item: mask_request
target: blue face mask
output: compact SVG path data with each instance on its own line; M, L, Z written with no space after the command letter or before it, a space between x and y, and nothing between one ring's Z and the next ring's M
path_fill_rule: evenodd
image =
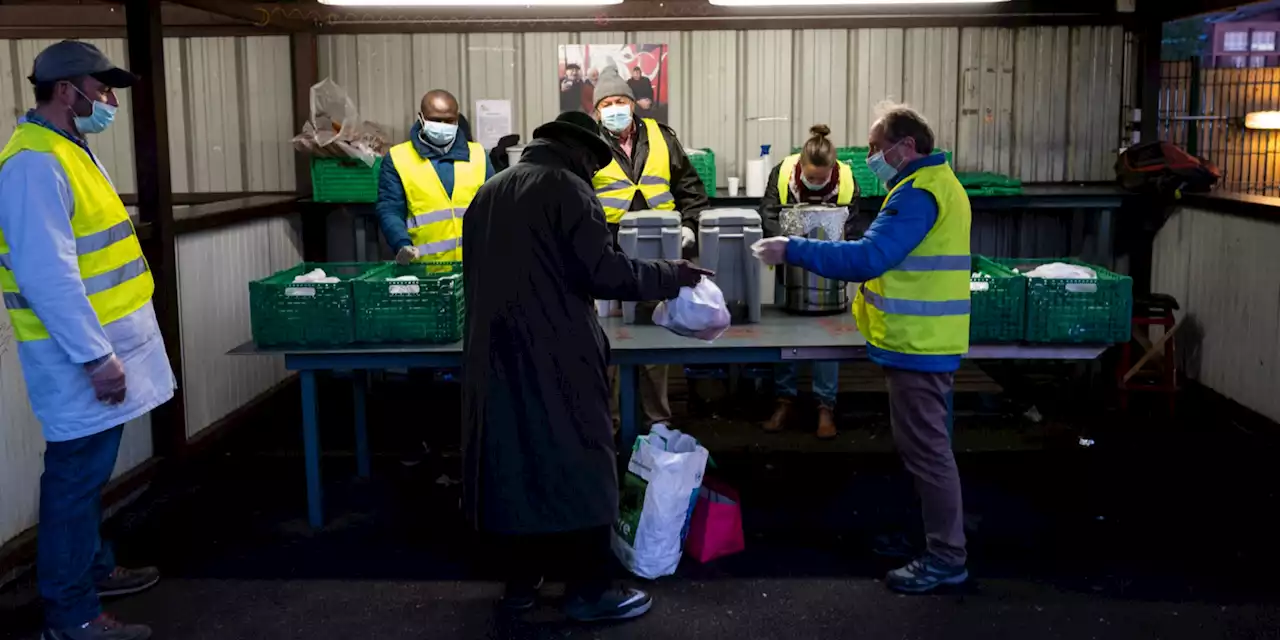
M426 120L420 116L419 119L422 126L422 131L424 139L429 143L435 146L447 149L451 147L456 137L458 126L457 124L444 123Z
M90 99L77 88L77 92L92 104L92 113L88 116L80 116L73 114L73 122L78 132L82 134L97 134L106 130L113 121L117 110L115 106L99 101Z
M633 118L630 105L615 105L611 106L600 108L601 122L606 129L615 134L625 131L632 123Z
M883 182L887 185L891 181L899 174L899 168L890 165L885 158L885 152L896 148L900 142L893 145L888 149L876 152L867 158L867 164L870 170Z

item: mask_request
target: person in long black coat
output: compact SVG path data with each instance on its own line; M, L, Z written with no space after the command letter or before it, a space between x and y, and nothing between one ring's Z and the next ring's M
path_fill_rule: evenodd
M507 559L508 589L504 604L515 609L531 607L547 563L554 561L569 582L568 615L579 620L633 618L649 609L651 599L641 591L609 589L610 528L617 518L619 493L607 371L610 343L597 321L593 299L640 301L675 298L681 286L693 286L706 272L684 261L632 260L617 250L589 180L613 155L590 116L575 111L537 128L519 163L491 179L478 191L463 221L464 284L467 309L463 370L464 508L479 532L499 536Z

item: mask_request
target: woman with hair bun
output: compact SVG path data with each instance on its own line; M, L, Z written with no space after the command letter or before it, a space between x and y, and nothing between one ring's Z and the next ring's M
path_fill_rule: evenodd
M781 208L797 204L822 204L849 207L849 221L853 222L857 214L858 190L850 167L837 159L836 147L829 138L830 128L823 123L810 128L811 137L806 141L800 152L784 158L771 172L759 210L763 224L765 238L782 235L779 221ZM813 366L813 392L818 402L818 417L817 438L832 439L838 434L834 416L835 404L838 389L839 363L835 361L814 361ZM775 366L775 388L778 395L775 412L764 425L765 432L780 432L786 428L794 401L798 394L797 381L798 363L783 363ZM782 269L777 268L776 273L780 284ZM846 236L850 235L851 224L846 224Z

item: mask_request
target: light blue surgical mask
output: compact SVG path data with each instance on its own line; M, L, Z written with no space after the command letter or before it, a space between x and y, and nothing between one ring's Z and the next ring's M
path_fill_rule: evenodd
M614 105L601 108L600 111L602 124L606 129L615 134L618 134L626 130L632 124L633 118L631 107L630 105Z
M808 189L812 191L817 191L826 187L831 182L831 173L823 180L816 182L812 182L802 173L800 178L803 185Z
M867 164L870 170L886 185L898 175L900 169L890 164L885 158L885 152L896 148L901 142L893 144L889 149L879 151L867 158Z
M445 123L428 120L419 116L419 120L422 128L422 134L426 142L435 146L447 149L451 147L456 137L458 125L453 123Z
M107 103L91 99L86 96L77 88L72 87L93 106L90 116L80 116L73 114L73 122L78 132L82 134L97 134L106 130L114 120L117 108Z

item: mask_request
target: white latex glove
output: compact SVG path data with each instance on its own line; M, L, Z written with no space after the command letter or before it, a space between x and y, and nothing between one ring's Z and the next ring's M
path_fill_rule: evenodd
M408 245L401 248L397 253L395 260L399 265L407 265L419 257L419 252L415 246Z
M89 375L96 397L99 401L109 405L117 405L124 401L127 389L125 371L122 363L114 353L103 358L84 365L85 371Z
M783 236L766 238L753 243L752 248L753 256L760 260L766 265L773 266L783 264L785 261L787 246L790 238Z
M682 242L681 244L682 248L687 248L692 247L695 243L696 237L692 229L685 227L681 227L681 234Z

